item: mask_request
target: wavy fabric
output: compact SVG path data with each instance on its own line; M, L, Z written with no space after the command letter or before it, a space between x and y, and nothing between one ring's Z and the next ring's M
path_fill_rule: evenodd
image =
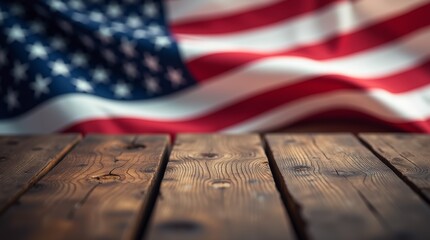
M357 120L378 122L403 131L430 133L430 20L427 16L430 9L430 0L323 0L283 0L233 1L218 0L124 1L102 0L42 0L27 2L1 0L0 8L0 133L7 134L69 131L113 133L136 132L240 132L263 131L287 126L304 120L326 118L338 121Z

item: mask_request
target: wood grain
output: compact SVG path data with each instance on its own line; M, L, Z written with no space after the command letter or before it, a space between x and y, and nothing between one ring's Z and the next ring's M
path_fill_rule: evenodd
M268 163L258 135L179 135L172 151L161 186L155 209L148 228L147 239L265 239L293 239L293 231L270 171Z
M426 201L430 203L430 135L422 134L360 134L359 137L368 144L369 147L397 172L399 176L412 186L412 188L421 194Z
M80 135L46 135L44 136L0 136L0 214L4 212L13 202L33 184L51 169L64 155L67 152L79 141Z
M148 204L155 183L159 175L168 142L168 137L163 135L145 136L124 136L90 135L82 141L54 168L25 194L19 199L19 204L10 207L0 219L0 236L10 239L130 239L136 237L144 212L148 210Z
M294 135L284 134L269 134L267 139L274 162L273 170L276 177L282 180L284 194L296 209L294 217L303 223L302 227L310 239L428 239L430 232L428 225L430 221L430 209L420 197L415 193L385 165L355 138L348 134L298 134Z

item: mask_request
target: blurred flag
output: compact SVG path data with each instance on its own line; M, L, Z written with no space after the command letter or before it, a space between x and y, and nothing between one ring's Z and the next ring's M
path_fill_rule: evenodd
M180 0L163 1L115 0L52 0L16 1L0 0L0 133L43 133L61 131L102 132L110 133L129 132L206 132L210 131L241 132L268 130L290 125L303 120L329 118L339 121L353 119L376 121L405 131L430 132L430 1L418 0L365 0L357 1L335 0Z

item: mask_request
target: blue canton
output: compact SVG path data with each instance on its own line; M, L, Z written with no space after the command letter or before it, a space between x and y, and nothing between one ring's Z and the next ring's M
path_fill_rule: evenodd
M109 99L129 101L151 99L174 93L197 83L190 75L180 57L178 47L169 31L161 1L153 0L149 1L129 0L121 1L91 0L68 0L12 1L0 1L0 119L17 117L53 98L73 93L89 94Z

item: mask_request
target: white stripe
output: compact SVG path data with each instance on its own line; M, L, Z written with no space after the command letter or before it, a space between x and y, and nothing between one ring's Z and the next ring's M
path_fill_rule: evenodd
M225 129L226 132L241 132L255 130L261 130L268 126L274 127L294 121L310 114L328 109L334 109L338 107L345 107L349 109L356 109L381 119L392 122L417 121L430 118L430 85L402 94L392 94L382 90L373 90L365 92L347 90L311 96L282 106L236 126ZM129 103L107 100L91 96L82 96L75 94L54 99L24 116L16 119L5 121L0 121L0 133L9 134L27 133L32 134L58 131L69 125L84 121L103 118L116 117L139 118L152 121L145 110L144 103L136 102ZM168 108L159 110L166 111L185 106L167 106ZM178 120L172 117L171 121Z
M346 1L333 4L314 13L307 14L279 23L241 32L229 34L220 34L207 36L203 36L182 34L177 34L181 53L183 58L188 61L204 55L220 52L233 51L237 51L263 53L271 53L283 50L291 49L300 45L310 44L322 41L337 34L342 34L358 30L374 22L381 21L393 16L409 11L422 5L429 0L410 0L406 1L402 0L363 0L354 2Z
M223 16L247 11L258 8L266 6L283 0L233 0L186 0L172 0L166 2L167 18L168 16L169 21L174 23L174 24L191 21L192 20L199 20L222 17Z
M150 120L164 121L187 120L208 114L240 100L314 76L325 74L336 74L349 76L357 78L374 78L388 75L413 67L430 52L430 48L426 47L430 37L430 27L408 35L396 44L392 43L373 50L334 60L318 62L303 58L282 57L263 59L237 71L217 78L207 82L196 88L191 88L181 92L167 97L151 100L124 102L99 98L94 96L74 94L56 98L44 104L20 118L0 122L0 132L33 132L30 130L53 131L73 122L86 120L99 117L120 116L140 117ZM413 110L405 105L401 110L408 114ZM421 90L416 94L429 96L428 90ZM421 109L423 114L430 110L428 101L425 109ZM424 104L413 101L410 106L419 106ZM394 99L398 95L391 94Z
M382 90L374 90L364 93L357 91L340 91L333 93L326 93L317 95L313 95L297 101L288 103L271 110L258 116L247 120L236 125L226 128L221 132L234 133L239 133L253 131L261 131L274 129L291 124L313 114L335 109L342 109L355 110L369 115L379 119L394 123L399 123L411 121L424 121L430 118L430 85L421 90L394 96Z

